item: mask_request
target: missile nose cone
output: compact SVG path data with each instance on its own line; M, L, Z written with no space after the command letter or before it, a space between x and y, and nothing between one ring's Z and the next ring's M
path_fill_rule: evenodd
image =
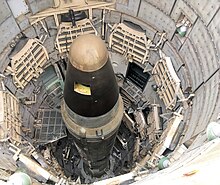
M77 38L72 44L70 48L69 57L69 62L67 68L64 91L64 98L66 103L71 110L76 113L82 116L91 117L101 116L109 111L113 108L117 101L119 96L119 91L118 87L112 66L108 56L108 52L105 44L100 37L93 35L82 35Z
M70 48L69 55L70 63L77 69L86 72L91 72L96 71L104 66L108 59L108 52L106 48L105 44L101 39L101 38L95 35L91 35L90 34L86 35L80 36L78 38L74 40Z

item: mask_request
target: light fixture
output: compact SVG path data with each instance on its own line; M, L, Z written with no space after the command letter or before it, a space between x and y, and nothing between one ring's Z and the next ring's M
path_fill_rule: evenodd
M188 30L191 26L191 23L187 17L183 15L182 14L177 22L176 27L177 28L176 31L180 37L185 37L186 34Z
M31 178L25 173L21 172L17 172L15 173L9 177L9 179L7 183L9 185L14 185L12 184L21 185L31 185L32 183Z
M165 169L166 168L170 166L170 162L168 158L167 157L163 157L159 160L158 165L159 170Z
M178 27L176 30L177 33L182 37L184 37L186 35L188 28L186 25L181 25L183 26Z
M206 134L207 134L207 138L210 142L212 140L220 137L220 124L216 122L211 122L207 127Z

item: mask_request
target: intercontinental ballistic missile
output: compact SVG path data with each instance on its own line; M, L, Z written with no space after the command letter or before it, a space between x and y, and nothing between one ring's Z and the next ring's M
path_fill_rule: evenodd
M121 96L119 94L119 90L111 63L109 59L108 52L104 42L102 41L100 37L93 35L82 35L73 41L69 53L69 62L67 67L64 91L64 100L61 107L63 119L69 132L74 139L75 144L82 159L85 172L95 177L100 177L109 167L109 162L110 154L114 144L117 132L121 122L123 114L123 104Z

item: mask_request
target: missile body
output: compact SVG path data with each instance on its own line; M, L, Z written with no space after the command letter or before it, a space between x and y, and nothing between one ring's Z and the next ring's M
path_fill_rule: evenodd
M67 68L64 91L64 100L61 107L62 115L63 119L70 134L73 136L75 144L83 160L84 166L84 170L91 175L97 177L101 176L109 166L109 159L111 151L115 141L116 135L122 119L123 113L123 104L122 99L119 93L118 87L105 44L98 36L92 35L83 35L74 40L70 48L69 57L69 62Z

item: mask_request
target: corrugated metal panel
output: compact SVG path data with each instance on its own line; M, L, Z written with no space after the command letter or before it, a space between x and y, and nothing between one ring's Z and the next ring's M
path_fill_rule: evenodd
M184 92L189 92L191 91L192 83L190 77L188 73L189 73L188 69L185 67L183 66L179 69L181 70L178 70L177 74L181 81L181 88L183 91Z
M195 12L194 12L192 8L191 8L182 0L177 0L175 5L171 14L171 16L175 21L176 22L177 22L181 14L183 14L189 19L192 24L194 24L195 20L196 22L197 16Z
M218 10L220 5L220 1L218 0L192 0L194 1L190 0L186 0L188 4L194 8L199 16L200 17L204 20L205 24L208 25L210 21L215 14L217 10Z
M3 0L1 1L0 12L0 24L2 24L11 14L10 10L5 0Z
M191 40L194 46L195 47L196 47L201 64L203 72L204 80L205 82L219 67L219 66L215 51L214 45L209 34L207 29L201 20L198 19L191 32L189 35L189 37Z
M138 12L138 8L139 6L140 0L129 0L128 4L124 3L126 4L118 3L116 3L116 10L120 10L118 11L131 15L135 17L136 16Z
M175 48L178 52L181 47L183 43L182 39L181 41L182 37L181 39L178 35L174 35L174 36L171 41L172 44L174 48ZM184 40L185 42L185 37Z
M205 95L202 109L199 111L202 112L198 115L194 115L199 117L198 125L195 130L193 134L193 136L205 130L210 121L212 114L213 113L215 108L218 101L218 95L220 94L220 90L219 89L220 83L219 81L220 77L219 73L216 73L215 75L204 84L204 91ZM216 116L215 121L217 118ZM219 111L220 113L220 108Z
M121 22L121 18L122 14L121 12L113 11L109 11L111 12L106 12L105 21L105 22L115 24L116 23L120 23Z
M25 1L23 0L7 0L9 6L15 18L16 18L21 15L23 14L27 14L25 13L29 12L28 6L27 5Z
M38 12L47 9L45 8L50 8L54 6L54 0L36 0L32 1L34 0L28 0L32 2L29 3L29 5L31 9L33 14L37 13Z
M162 12L158 9L148 3L142 0L140 8L138 15L139 18L145 21L149 24L156 29L161 32L165 31L167 33L167 37L170 39L171 39L176 29L176 27L174 21L168 16Z
M191 78L192 85L192 89L193 91L203 83L203 74L202 67L198 58L198 56L197 52L189 39L188 38L180 50L180 54L184 60L184 64L185 63L188 70L189 74Z
M13 16L12 16L8 18L0 25L0 31L1 35L5 35L2 37L1 36L0 52L1 53L6 46L11 42L9 41L12 41L16 35L20 33L20 30Z
M175 2L175 0L171 0L165 1L161 0L163 1L159 0L146 0L146 1L155 6L159 8L159 9L167 14L171 14L170 13Z
M199 121L201 114L203 114L205 102L205 96L206 96L205 92L205 88L206 87L202 86L196 91L195 96L192 101L193 105L192 108L192 112L191 117L187 123L188 127L187 126L187 130L183 139L183 143L189 140L192 136L195 130L199 123Z
M210 23L208 27L209 32L211 33L211 38L212 36L213 41L215 44L215 46L217 50L218 57L220 57L220 11L218 11L218 12ZM220 61L219 62L220 64Z

